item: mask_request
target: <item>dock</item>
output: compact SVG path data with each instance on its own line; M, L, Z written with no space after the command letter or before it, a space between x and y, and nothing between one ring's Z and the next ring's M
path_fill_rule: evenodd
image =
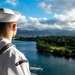
M43 71L43 68L37 67L30 67L30 70L38 70Z

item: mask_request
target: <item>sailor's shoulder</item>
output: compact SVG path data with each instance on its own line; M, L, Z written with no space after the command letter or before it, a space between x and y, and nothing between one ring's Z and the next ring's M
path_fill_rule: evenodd
M14 46L11 46L10 49L10 53L13 55L17 58L22 59L26 59L25 55L19 50Z

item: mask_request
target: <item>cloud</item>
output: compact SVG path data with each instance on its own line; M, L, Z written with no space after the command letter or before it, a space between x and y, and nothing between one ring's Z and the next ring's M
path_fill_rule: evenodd
M38 31L46 31L50 33L50 32L54 34L66 34L64 33L69 34L70 32L74 34L73 32L75 31L75 0L67 1L69 0L44 0L43 2L39 3L39 6L49 15L52 13L54 13L54 15L52 19L46 18L47 17L42 18L30 17L26 18L25 16L21 16L21 17L18 24L18 28L22 30L34 31L35 33L36 29ZM60 14L58 14L59 11Z
M44 1L39 3L39 5L45 12L49 14L54 12L55 13L59 11L63 12L70 11L70 10L75 8L75 0L44 0Z
M52 5L47 3L45 1L40 3L39 2L39 6L43 9L44 9L46 13L50 14L52 11L51 6L52 8Z
M18 4L18 0L6 0L5 3L7 3L13 6L16 6Z
M31 30L29 31L38 30L40 31L45 30L58 30L56 31L63 30L61 31L66 30L72 31L75 30L75 15L74 17L75 13L74 15L75 10L73 10L64 14L55 14L53 17L53 19L49 19L44 17L45 18L38 18L30 17L26 18L25 16L21 16L18 22L18 28L24 30Z
M17 23L18 24L18 28L22 29L26 29L25 28L27 24L27 20L25 16L21 16Z
M48 22L50 23L47 22L51 20L48 19L46 18L36 18L30 17L29 16L28 21L25 16L21 16L21 17L18 22L18 28L24 30L46 30L50 29L48 30L53 29L61 29L60 25L57 24L57 22L52 22L54 23L50 22L52 23ZM54 19L54 21L55 21L55 20Z
M70 9L72 10L63 14L58 15L60 14L56 14L55 13L54 18L59 20L58 25L59 23L60 27L61 25L64 30L65 28L71 30L75 30L75 15L74 17L75 13L75 9Z

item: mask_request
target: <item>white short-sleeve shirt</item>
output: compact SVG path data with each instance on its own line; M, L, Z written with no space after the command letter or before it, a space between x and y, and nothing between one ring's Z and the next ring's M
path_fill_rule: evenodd
M24 54L19 51L15 46L12 46L10 47L6 50L0 55L0 75L31 75L30 72L29 67L29 63L25 56L24 55ZM8 43L10 43L10 41L4 38L0 39L0 49L5 45Z

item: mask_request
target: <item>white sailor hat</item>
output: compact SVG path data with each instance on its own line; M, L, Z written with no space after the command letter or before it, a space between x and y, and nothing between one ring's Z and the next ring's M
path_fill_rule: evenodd
M19 12L13 11L11 9L5 8L0 8L0 22L16 22L19 18L21 15Z

